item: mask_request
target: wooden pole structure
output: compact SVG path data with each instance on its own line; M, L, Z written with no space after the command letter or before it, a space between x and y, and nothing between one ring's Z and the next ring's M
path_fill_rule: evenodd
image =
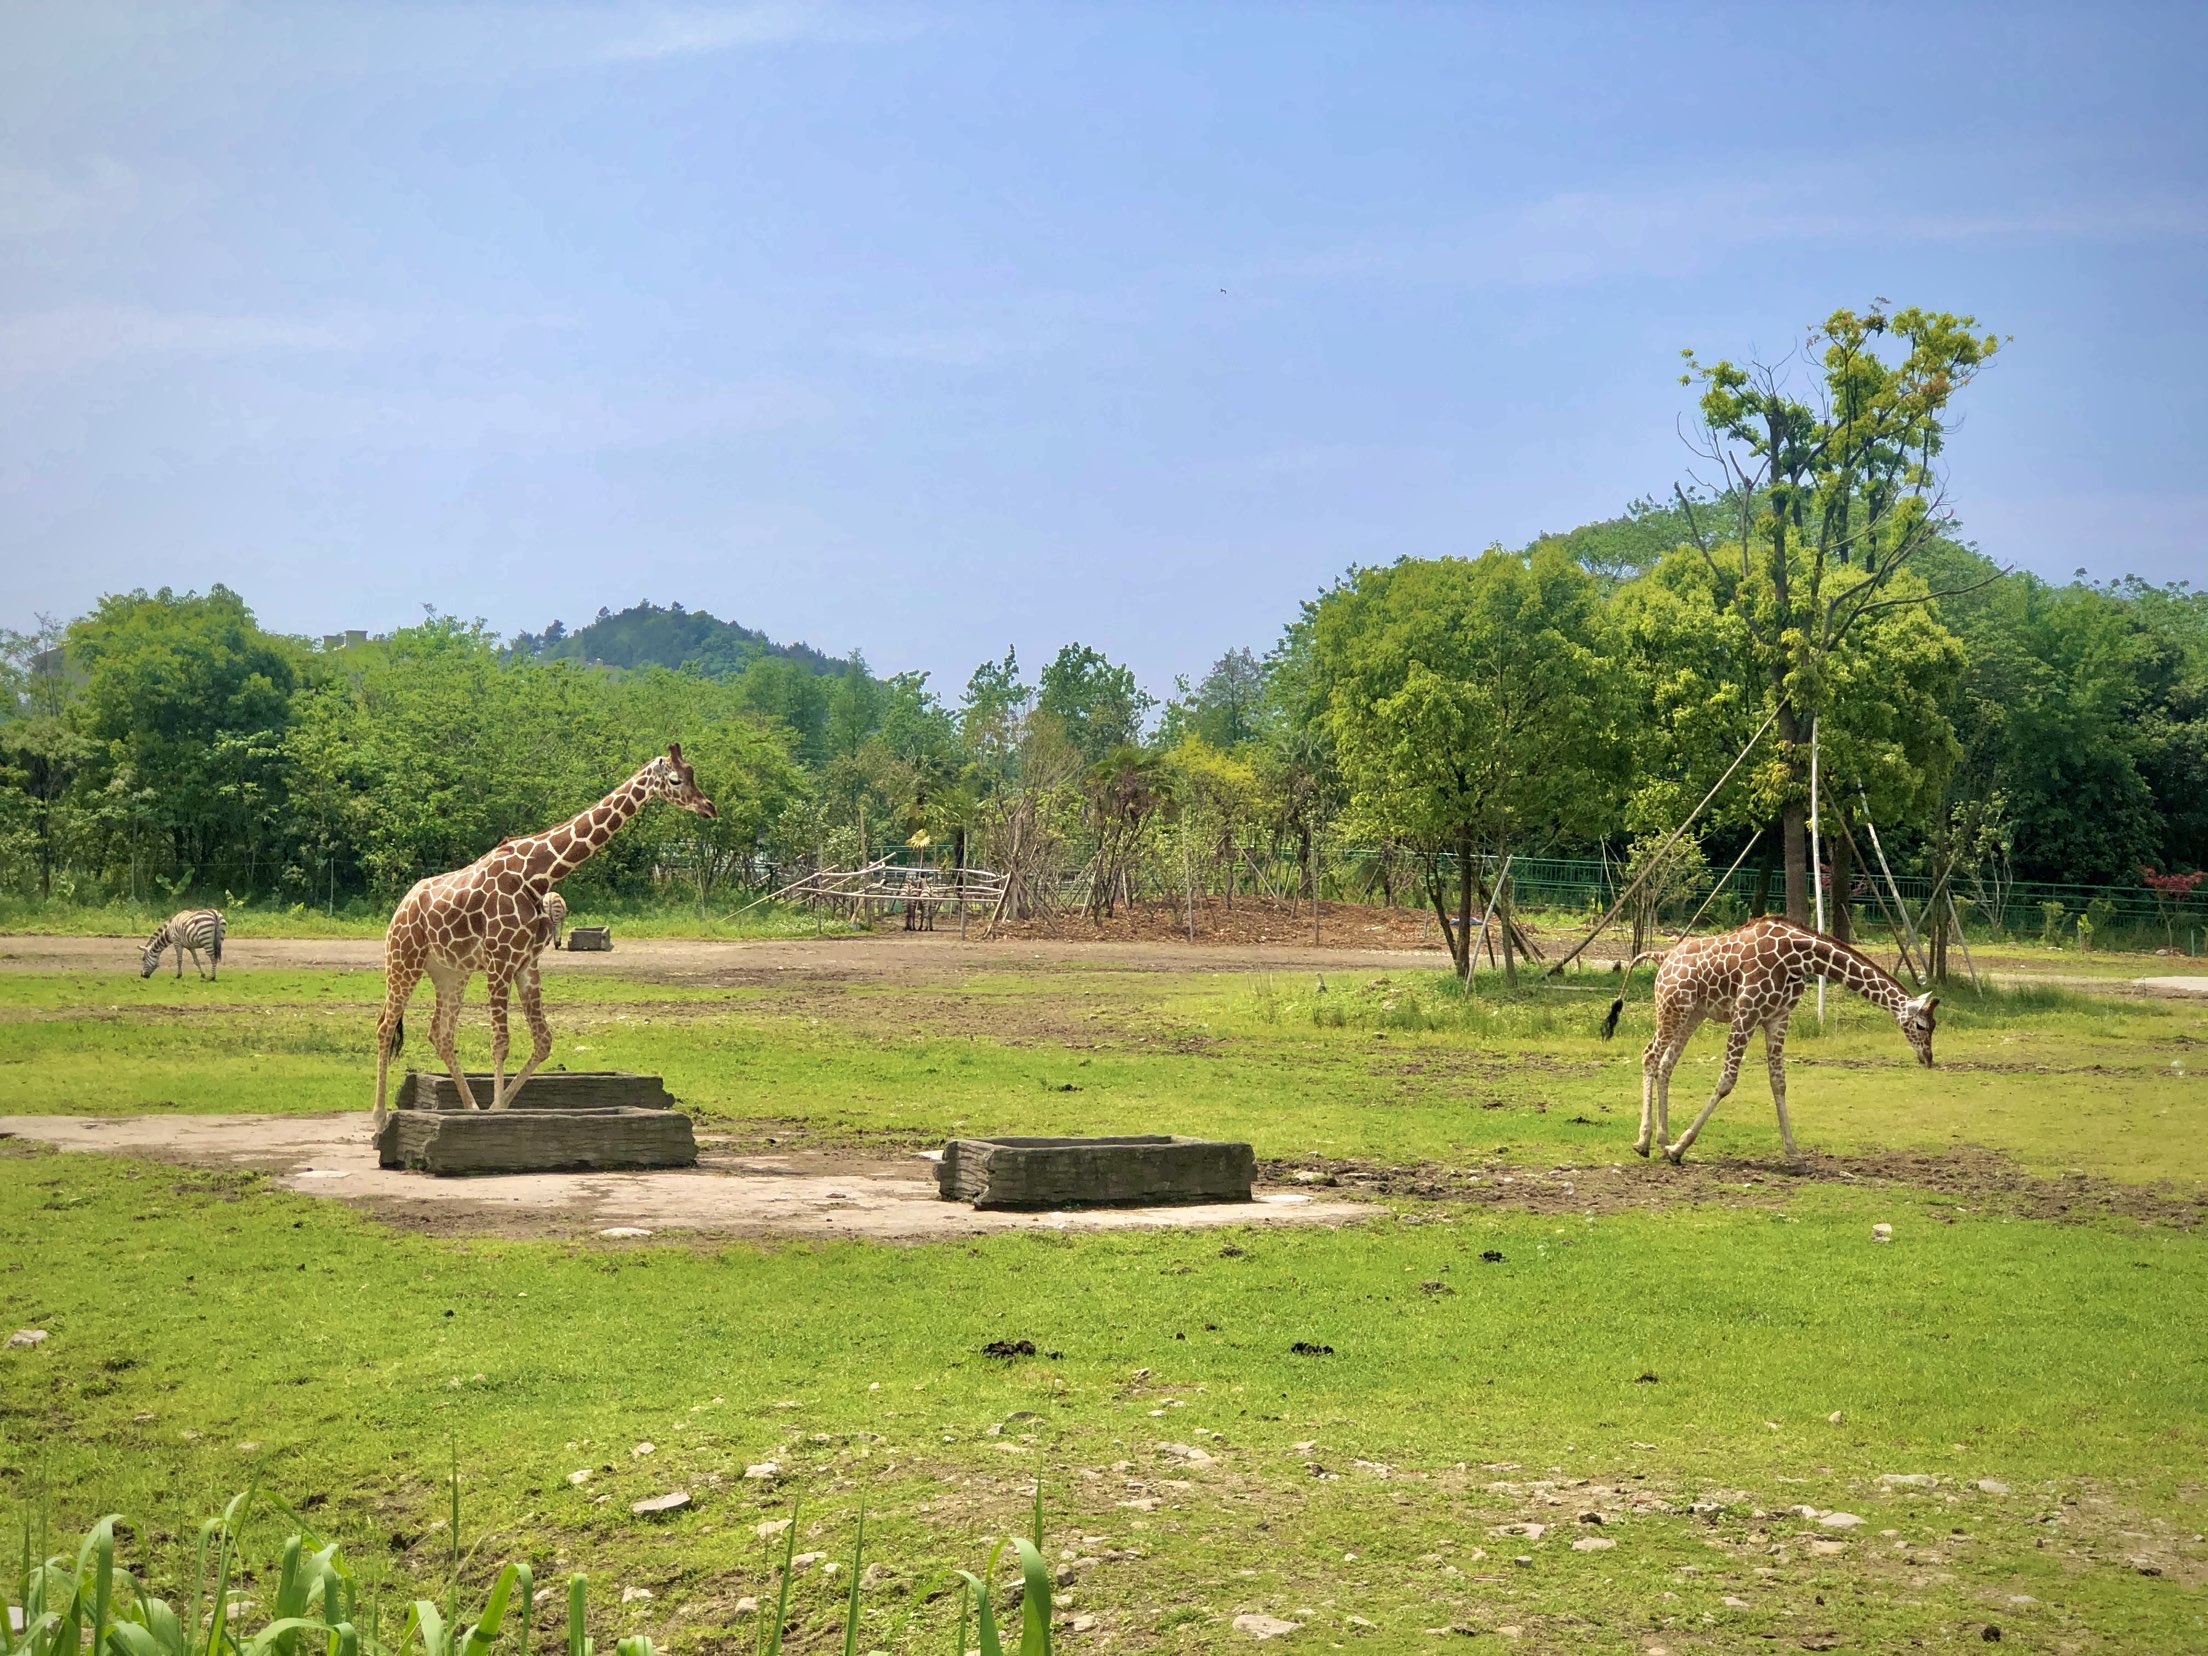
M1882 847L1874 819L1868 809L1867 796L1859 783L1858 797L1882 872L1895 908L1899 910L1908 936L1909 947L1919 958L1923 955L1909 911L1902 900ZM1929 962L1926 969L1918 973L1921 989L1929 978Z
M1920 990L1925 986L1926 976L1912 956L1908 939L1914 931L1906 931L1907 911L1903 908L1898 919L1885 893L1874 882L1872 889L1894 932L1897 949L1904 964ZM1836 812L1836 817L1856 861L1868 867L1843 816ZM1867 827L1870 819L1866 813Z
M1723 889L1727 881L1736 873L1760 839L1763 829L1758 829L1750 838L1739 855L1718 882L1714 884L1711 891L1676 937L1682 939L1690 933Z
M1315 827L1312 831L1312 947L1318 947L1318 831Z
M1766 719L1725 772L1650 860L1643 870L1616 900L1586 937L1549 969L1547 976L1557 976L1616 919L1626 903L1660 863L1662 858L1714 799L1775 720L1775 710Z
M1819 827L1819 717L1813 715L1811 748L1810 855L1810 878L1814 899L1814 913L1818 934L1825 934L1826 921ZM1825 1020L1825 977L1820 973L1817 982L1817 1016L1821 1030Z
M1505 857L1501 870L1491 889L1487 908L1481 922L1481 934L1483 939L1490 937L1492 923L1503 888L1503 881L1507 876L1512 858L1512 854ZM1468 993L1474 988L1475 973L1468 969L1464 982ZM1467 949L1468 965L1476 962L1477 945ZM1489 954L1491 965L1494 960L1494 950L1490 942Z
M1946 900L1951 923L1970 972L1974 991L1982 992L1982 987L1951 889L1946 892Z

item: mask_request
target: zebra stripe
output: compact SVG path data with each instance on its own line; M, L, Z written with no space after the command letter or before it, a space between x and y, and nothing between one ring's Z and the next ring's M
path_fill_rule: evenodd
M183 958L188 950L193 956L196 971L209 980L218 975L225 932L225 919L221 912L213 909L184 910L171 917L150 939L143 952L141 977L149 977L157 970L164 952L172 946L176 951L176 976L180 978ZM200 957L204 952L209 958L213 969L202 968Z
M557 891L547 893L543 906L540 936L555 949L561 948L561 935L568 913L568 905Z

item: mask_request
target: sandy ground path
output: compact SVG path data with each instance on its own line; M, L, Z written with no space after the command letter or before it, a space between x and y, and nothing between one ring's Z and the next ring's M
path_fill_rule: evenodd
M818 939L641 939L620 941L613 952L547 954L547 966L562 973L603 974L694 986L757 986L781 980L948 982L976 975L1073 966L1105 971L1244 974L1447 969L1447 955L1440 949L1315 947L1302 943L1235 944L1040 938L958 939L954 934L885 932ZM0 971L135 972L141 939L76 936L0 935ZM226 942L226 969L381 969L381 939L244 938ZM1980 969L1995 983L2040 984L2115 994L2187 999L2208 993L2208 976L2126 975L2065 971L2061 962L2006 959ZM1612 938L1604 937L1581 958L1605 969L1617 955Z
M926 979L1069 965L1144 972L1434 969L1446 965L1446 954L1438 950L1312 948L1307 945L1198 945L1051 939L958 940L954 935L899 932L820 939L727 940L649 939L619 942L614 952L547 954L547 964L563 972L614 974L670 982L749 984L779 973L858 979ZM225 944L224 970L382 968L381 939L233 938ZM140 939L19 935L0 937L0 971L136 971Z
M0 1134L64 1150L143 1156L190 1166L262 1170L289 1191L347 1202L401 1228L440 1234L491 1234L514 1237L593 1237L614 1229L708 1237L858 1237L910 1243L1014 1230L1084 1231L1266 1224L1340 1224L1373 1214L1370 1204L1262 1187L1253 1202L1032 1213L986 1212L937 1197L932 1166L923 1159L834 1152L752 1153L702 1134L699 1168L641 1173L515 1174L446 1179L379 1167L362 1113L337 1115L33 1116L0 1117Z

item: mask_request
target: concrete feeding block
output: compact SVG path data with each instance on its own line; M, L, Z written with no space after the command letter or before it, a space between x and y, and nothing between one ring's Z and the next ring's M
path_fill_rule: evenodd
M505 1173L638 1170L692 1167L698 1162L695 1138L689 1118L673 1110L621 1109L512 1110L508 1111L397 1111L389 1115L377 1142L380 1166L447 1176Z
M566 949L570 952L611 952L612 946L609 926L578 926L570 929L566 937Z
M1182 1203L1251 1201L1256 1168L1250 1144L1158 1135L1091 1138L1023 1137L954 1140L946 1145L936 1169L941 1198L970 1201L978 1208L1057 1208L1094 1205L1160 1205Z
M676 1103L659 1076L621 1072L538 1071L518 1095L529 1111L588 1109L669 1109ZM435 1111L464 1109L457 1088L448 1072L408 1070L397 1093L398 1109ZM466 1072L477 1106L487 1106L492 1096L493 1078L488 1072Z
M380 1166L445 1176L530 1172L642 1170L696 1166L697 1150L691 1121L672 1107L675 1102L658 1076L609 1072L539 1072L521 1092L519 1108L499 1111L463 1108L449 1074L411 1071L398 1091L399 1107L388 1116L377 1143ZM490 1101L491 1076L469 1073L468 1081L481 1104Z

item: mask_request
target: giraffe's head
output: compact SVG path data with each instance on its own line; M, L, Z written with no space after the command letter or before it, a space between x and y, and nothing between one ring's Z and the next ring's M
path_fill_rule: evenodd
M712 820L717 816L716 806L697 787L692 769L682 756L681 747L672 743L666 755L653 760L642 773L649 797L664 800L705 819Z
M1926 994L1907 999L1896 1013L1897 1022L1922 1065L1932 1067L1934 1063L1932 1043L1935 1026L1934 1014L1938 1003L1937 996Z

